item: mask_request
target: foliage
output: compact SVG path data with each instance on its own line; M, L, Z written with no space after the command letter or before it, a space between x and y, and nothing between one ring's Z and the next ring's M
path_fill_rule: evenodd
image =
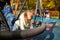
M60 7L60 0L42 0L42 8L54 9ZM30 9L35 9L36 7L36 1L38 0L26 0L26 2L29 10Z
M42 5L45 9L46 8L50 9L55 8L55 1L53 0L48 0L50 1L46 0L47 1L42 0Z
M52 1L45 7L49 7L50 9L55 7L55 3Z
M36 0L31 1L33 0L29 0L28 2L27 0L28 8L29 9L35 9L36 7Z

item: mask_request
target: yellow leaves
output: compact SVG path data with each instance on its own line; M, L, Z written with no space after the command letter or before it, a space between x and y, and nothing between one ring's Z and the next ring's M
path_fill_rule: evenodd
M47 0L42 0L42 7L45 8L49 3Z
M47 6L50 10L51 9L55 7L55 3L54 0L49 1L47 0L42 0L42 5L45 9Z
M28 7L28 9L34 9L36 6L36 0L27 0L28 2L27 1Z
M50 9L55 7L55 3L52 1L45 7L49 7Z
M36 0L32 0L34 1L30 0L29 3L29 4L33 4L34 5L35 4Z

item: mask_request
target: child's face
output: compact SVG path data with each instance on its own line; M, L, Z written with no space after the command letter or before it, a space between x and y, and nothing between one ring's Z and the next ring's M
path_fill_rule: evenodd
M25 20L26 22L30 22L32 18L33 14L32 16L32 12L28 11L27 10L27 15L25 16Z
M46 14L46 18L50 18L50 14L48 14L50 13Z
M27 16L28 20L31 20L32 18L32 12L28 11L30 12L27 12Z

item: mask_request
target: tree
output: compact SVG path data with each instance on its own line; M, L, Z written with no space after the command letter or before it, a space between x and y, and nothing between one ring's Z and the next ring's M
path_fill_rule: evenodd
M59 11L59 20L60 18L60 0L42 0L42 4L43 8L47 8L46 7L49 9L51 9Z
M60 0L57 0L56 3L56 10L58 10L59 12L59 18L60 20Z
M31 1L33 0L27 0L28 9L35 9L36 7L36 0Z
M47 1L42 0L42 4L43 8L47 8L50 9L55 8L55 1L53 0L45 0Z

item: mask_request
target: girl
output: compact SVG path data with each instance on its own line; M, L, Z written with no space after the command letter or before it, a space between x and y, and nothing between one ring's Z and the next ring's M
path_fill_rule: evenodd
M21 13L20 17L19 15L19 20L16 21L14 27L13 26L13 31L18 29L18 25L20 29L20 30L24 30L28 28L33 28L32 25L31 26L30 24L33 14L34 13L29 10L24 11L26 12ZM31 27L29 27L30 25Z

